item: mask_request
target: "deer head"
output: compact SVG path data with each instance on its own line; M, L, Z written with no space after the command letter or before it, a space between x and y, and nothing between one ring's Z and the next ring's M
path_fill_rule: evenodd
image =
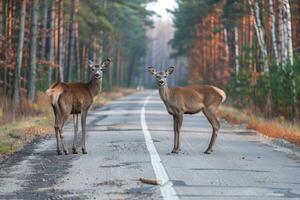
M156 80L157 85L160 87L164 87L166 84L167 80L166 80L168 76L172 74L174 70L174 67L170 66L172 67L168 67L166 70L162 71L157 70L153 67L149 67L148 70L152 76L154 76Z
M109 59L104 60L102 63L94 63L94 62L90 60L88 61L89 67L91 67L92 72L94 77L97 79L101 79L103 75L103 71L110 66L111 60Z

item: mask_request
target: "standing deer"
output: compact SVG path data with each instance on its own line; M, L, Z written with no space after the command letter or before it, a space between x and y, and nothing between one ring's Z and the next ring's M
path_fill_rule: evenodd
M65 154L66 154L67 156L68 152L64 138L63 127L70 114L74 115L73 116L74 128L74 135L72 151L74 155L78 153L76 147L77 142L78 122L78 115L81 114L82 138L82 142L81 146L83 154L87 154L86 147L86 119L88 111L92 104L95 96L99 94L102 86L103 70L109 67L111 61L112 60L108 59L101 63L96 64L89 60L89 67L91 67L92 73L92 78L89 82L85 83L56 83L50 86L46 93L50 98L55 117L55 122L54 127L56 136L57 146L57 151L58 155L62 155L60 148L60 144L59 140L61 140L62 147Z
M180 131L182 124L183 118L183 114L192 114L199 113L201 110L207 118L213 128L212 135L210 142L208 147L204 153L209 154L213 152L213 146L217 137L217 133L220 127L220 124L216 116L216 112L221 103L225 101L226 95L224 91L216 87L208 85L168 88L166 79L169 75L173 73L175 67L170 67L164 71L159 71L152 67L147 68L151 74L155 77L157 84L159 88L159 93L160 97L164 103L169 114L173 116L174 140L174 145L172 153L177 153L181 150L180 147Z

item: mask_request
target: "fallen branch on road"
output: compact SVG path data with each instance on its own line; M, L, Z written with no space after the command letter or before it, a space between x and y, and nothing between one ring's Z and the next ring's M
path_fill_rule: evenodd
M143 183L154 185L161 185L161 182L159 180L149 179L147 179L142 177L138 179Z

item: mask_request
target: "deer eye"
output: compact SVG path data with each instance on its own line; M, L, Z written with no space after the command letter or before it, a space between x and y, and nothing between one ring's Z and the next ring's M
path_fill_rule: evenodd
M96 71L94 70L96 69L92 68L92 72Z

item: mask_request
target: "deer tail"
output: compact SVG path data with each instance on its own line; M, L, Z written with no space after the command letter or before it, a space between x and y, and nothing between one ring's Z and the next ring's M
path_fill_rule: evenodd
M223 103L226 99L226 94L223 90L216 87L213 88L220 94L222 99L221 102Z
M60 89L55 87L57 85L55 84L51 86L50 85L49 89L46 90L46 93L50 100L50 102L52 105L56 105L58 101L59 97L62 92Z

